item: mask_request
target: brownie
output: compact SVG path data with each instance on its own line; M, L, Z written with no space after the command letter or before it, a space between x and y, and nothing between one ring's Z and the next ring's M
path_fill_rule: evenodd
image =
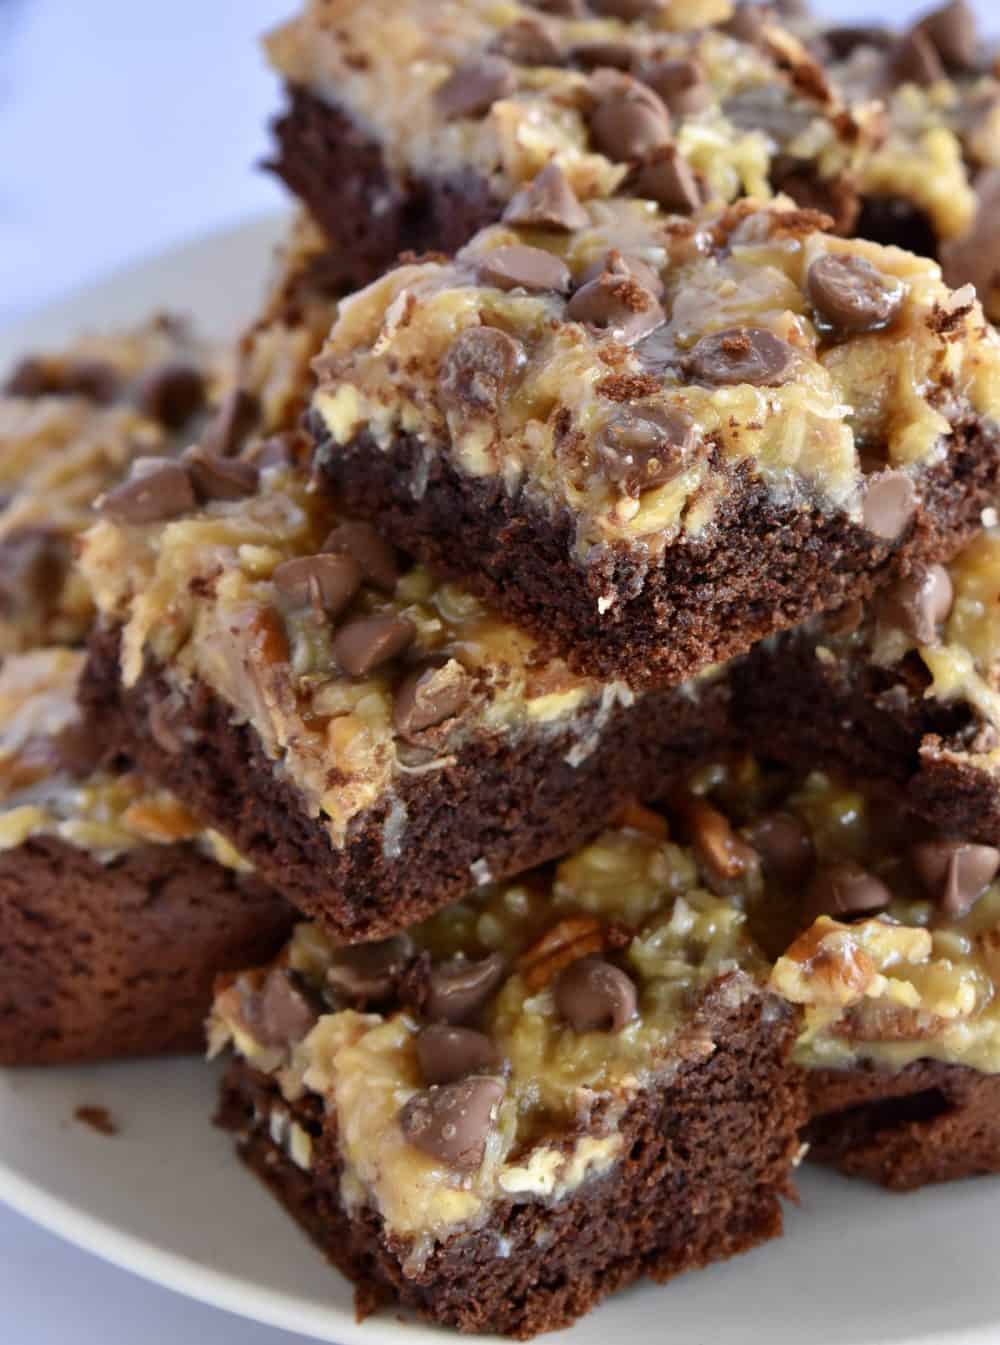
M438 1324L523 1338L570 1323L608 1294L644 1276L662 1280L746 1249L781 1232L781 1198L789 1196L804 1112L801 1074L787 1065L797 1014L762 988L767 966L747 935L740 902L704 891L679 848L635 826L606 834L554 870L467 899L404 936L339 951L310 926L300 926L276 963L221 982L210 1031L214 1050L231 1044L237 1056L224 1081L219 1121L235 1133L238 1150L334 1264L357 1283L359 1312L395 1302Z
M476 883L503 877L561 854L600 828L636 792L652 794L729 743L728 683L721 669L673 689L636 695L622 684L577 677L559 660L541 658L535 642L491 613L459 586L435 584L426 571L396 555L370 526L346 520L294 468L264 468L259 492L238 501L215 501L181 520L141 525L105 518L87 536L82 562L105 618L93 639L83 693L91 715L119 731L131 756L222 832L292 903L347 941L371 939L413 923Z
M83 655L60 648L8 657L0 674L0 915L0 1065L50 1064L199 1049L216 974L274 954L291 929L292 911L219 837L203 828L166 792L144 781L122 761L101 765L110 745L107 727L84 724L76 707L75 692Z
M869 591L920 562L949 557L970 536L997 489L1000 346L971 295L946 290L934 265L896 250L831 238L813 213L747 203L685 221L661 215L645 203L621 200L583 209L579 226L546 233L505 224L483 231L452 260L404 264L343 303L321 358L311 418L319 477L354 515L376 519L388 536L445 577L459 579L580 672L640 685L671 684L744 651L763 637ZM909 390L896 401L882 395L886 385Z
M858 210L855 175L881 130L874 104L846 105L811 54L769 11L714 2L690 6L544 6L515 3L501 7L457 6L445 11L426 0L404 3L306 0L299 14L267 37L266 51L288 91L288 107L276 123L273 168L324 228L348 289L375 279L403 250L456 249L503 211L523 187L551 162L565 172L579 197L604 198L619 192L644 197L684 215L708 198L721 202L780 191L836 215L840 228L849 228Z
M996 762L1000 731L1000 707L995 688L1000 648L995 615L1000 587L1000 534L994 525L983 530L949 565L925 567L886 591L878 601L814 620L761 646L732 674L739 722L765 755L802 767L816 766L882 782L942 832L992 844L1000 843L1000 768Z

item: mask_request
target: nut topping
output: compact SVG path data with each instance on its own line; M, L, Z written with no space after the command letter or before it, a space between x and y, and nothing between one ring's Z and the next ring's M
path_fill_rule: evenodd
M605 945L605 932L598 919L587 915L575 915L563 918L522 954L518 961L518 969L522 974L528 989L533 993L543 988L564 967L590 954L602 951Z

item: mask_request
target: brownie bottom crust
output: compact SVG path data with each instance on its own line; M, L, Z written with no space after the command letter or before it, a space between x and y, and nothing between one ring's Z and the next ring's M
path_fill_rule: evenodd
M202 1049L215 976L273 957L289 934L294 916L288 906L257 879L234 874L187 845L142 846L107 864L58 839L39 837L0 855L0 1066L54 1064Z
M493 1332L522 1339L572 1323L607 1295L644 1276L662 1282L683 1271L725 1259L781 1233L781 1198L793 1195L791 1177L805 1101L798 1071L787 1068L787 1054L794 1032L794 1015L771 1000L757 998L737 1009L727 1008L724 993L709 994L702 1011L717 1048L706 1060L682 1063L670 1084L644 1094L628 1107L620 1125L626 1139L623 1160L607 1175L590 1181L557 1204L501 1202L485 1228L455 1236L435 1248L420 1270L408 1275L401 1268L405 1249L370 1208L349 1213L342 1204L335 1123L315 1097L290 1106L291 1116L313 1137L311 1170L300 1170L269 1137L268 1113L279 1096L268 1078L237 1062L224 1080L218 1123L236 1134L239 1152L336 1267L356 1283L359 1314L365 1315L382 1302L398 1303L430 1321L470 1332Z
M464 475L441 450L429 456L416 436L401 434L384 450L365 432L346 445L333 445L321 423L314 424L320 479L353 515L372 520L401 547L446 578L459 580L586 675L623 678L634 685L674 684L710 664L742 654L762 638L853 599L866 597L879 585L923 562L951 558L980 526L981 511L995 498L1000 480L1000 434L975 419L958 424L950 456L920 477L921 502L906 533L895 543L885 542L842 516L781 508L744 466L737 468L708 540L675 545L655 568L627 551L611 549L584 569L573 560L575 520L566 512L550 518L537 507L511 498L500 480Z
M924 1059L893 1073L868 1063L844 1069L815 1070L807 1075L811 1119L804 1132L810 1159L901 1192L929 1184L1000 1171L1000 1078L964 1067Z
M406 826L396 853L383 843L391 803L383 801L357 818L342 849L334 849L322 820L308 817L300 794L263 751L253 728L232 722L230 708L199 683L180 707L161 668L149 667L134 687L124 691L118 677L118 635L107 629L95 635L81 690L84 707L104 724L115 724L129 752L147 775L161 780L198 815L221 831L288 900L344 942L379 939L408 926L468 892L475 872L497 881L567 853L610 822L628 799L662 797L672 780L730 746L727 680L705 681L696 697L682 690L654 694L628 706L616 705L591 753L573 767L565 758L580 741L571 732L542 736L530 732L516 741L491 736L473 739L439 770L405 778L397 794L406 811ZM155 741L149 724L167 715L173 737L185 743L183 753L171 756Z

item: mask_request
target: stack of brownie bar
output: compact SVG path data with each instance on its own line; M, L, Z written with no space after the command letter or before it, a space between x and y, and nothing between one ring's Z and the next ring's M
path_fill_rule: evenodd
M360 1312L393 1301L438 1324L523 1338L571 1322L619 1286L715 1262L775 1236L804 1155L897 1189L1000 1169L1000 617L1000 248L992 209L1000 163L1000 80L963 0L954 0L898 35L722 0L363 0L312 0L267 43L288 90L273 162L301 209L259 318L227 353L205 352L176 321L21 364L8 383L10 497L0 513L0 944L14 973L0 985L0 1061L27 1063L187 1048L207 1025L209 1052L229 1056L219 1115L244 1158L357 1289Z

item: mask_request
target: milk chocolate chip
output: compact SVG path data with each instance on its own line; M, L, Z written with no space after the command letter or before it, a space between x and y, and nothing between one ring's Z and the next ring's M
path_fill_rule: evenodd
M460 412L491 415L497 412L504 397L516 380L524 363L524 351L519 342L497 328L485 326L465 328L455 340L443 360L438 380L439 391L446 405Z
M197 499L188 470L182 463L164 458L136 459L129 479L100 497L95 506L100 514L117 522L136 525L169 520L196 509Z
M217 411L203 439L203 446L210 452L222 457L229 457L237 453L256 424L260 409L258 398L247 389L236 387L228 394Z
M653 90L639 81L618 72L600 70L592 77L591 88L596 101L589 119L590 131L596 149L611 159L619 161L636 161L670 141L670 118L666 106Z
M598 14L627 21L650 18L664 9L666 0L591 0L591 7Z
M272 968L267 974L262 987L252 990L240 982L242 1015L250 1032L257 1042L263 1046L285 1048L295 1045L307 1035L318 1019L318 1013L315 1005L299 985L291 972L285 968Z
M348 604L361 586L362 574L358 563L350 555L321 553L311 556L293 558L277 566L272 575L273 581L282 597L295 608L311 607L325 612L332 617L338 615Z
M921 645L933 644L937 639L939 626L947 619L953 603L954 591L950 576L944 566L935 564L898 581L880 597L879 614L883 621L902 630Z
M836 917L872 914L884 909L891 901L891 892L877 877L852 861L843 861L825 865L817 871L806 898L806 911L811 919L824 914Z
M467 1021L477 1015L503 980L506 970L506 962L500 954L493 953L482 959L474 960L458 957L436 964L429 973L424 1011L429 1020L459 1024Z
M823 320L836 329L848 332L865 332L880 329L888 325L899 312L904 298L904 286L899 280L882 274L863 257L844 254L829 253L811 263L807 276L807 290L813 305Z
M441 116L447 121L481 116L488 112L495 101L505 98L516 89L516 78L512 65L501 56L487 55L459 66L438 88L435 94L436 106Z
M171 362L154 369L142 379L139 391L139 403L143 412L169 429L178 430L203 407L206 395L205 380L200 370L195 366L179 362Z
M65 579L70 560L68 547L60 538L41 529L33 529L14 533L0 541L0 609L8 614L25 612L37 607L46 608L56 599Z
M566 315L568 319L583 323L599 332L607 332L614 340L633 345L665 322L665 314L655 295L630 274L606 271L580 286L567 304Z
M450 1084L473 1074L490 1074L501 1069L502 1059L500 1052L488 1036L472 1029L444 1024L433 1024L421 1029L415 1040L416 1053L424 1080L429 1085Z
M769 17L767 9L764 5L749 2L749 0L742 0L736 6L732 16L719 27L730 36L740 41L753 45L759 43L763 39Z
M815 851L809 832L801 820L792 813L778 811L758 818L748 829L748 836L755 851L759 854L765 873L774 877L780 882L791 885L805 882L815 865Z
M18 364L2 389L6 395L30 398L45 396L78 396L102 405L113 403L118 390L118 374L114 367L105 361L85 359L65 362L51 361L30 356Z
M664 292L664 284L659 272L651 265L633 254L624 254L616 249L610 249L604 256L603 260L596 261L586 268L580 278L579 284L581 288L591 281L606 273L616 276L633 278L638 284L660 299Z
M954 839L940 839L915 845L910 853L913 866L928 894L946 915L956 918L964 916L988 888L1000 868L1000 850L991 846Z
M354 1006L361 1007L384 1002L392 996L399 980L414 956L414 947L409 935L401 933L381 941L338 949L327 971L327 983L339 998Z
M634 45L625 41L599 40L579 43L573 46L570 53L572 61L584 70L593 71L601 68L625 71L631 70L637 59L638 53Z
M568 232L585 227L589 219L558 163L552 160L536 177L513 197L503 213L503 221L514 226L551 229Z
M395 550L369 522L352 521L338 525L327 537L321 549L324 553L347 554L357 563L366 582L389 594L393 593L399 580L399 567Z
M503 1085L498 1079L485 1076L473 1076L454 1083L432 1087L411 1097L400 1112L400 1125L407 1141L422 1152L460 1171L472 1171L481 1166L488 1136L504 1091Z
M901 37L889 54L888 65L891 79L897 84L912 83L926 87L944 78L944 69L936 49L927 35L918 29L913 29Z
M672 213L691 214L706 202L708 194L705 185L674 145L668 145L650 154L639 166L632 182L632 188L637 195L656 201L664 210Z
M519 288L531 293L550 291L566 293L570 286L570 273L562 259L542 249L520 244L510 244L497 247L476 261L478 278L481 282L506 291Z
M766 328L741 327L728 329L702 337L690 351L686 363L689 376L695 381L714 386L745 384L756 386L779 386L790 379L796 360L796 353L793 347Z
M623 411L599 434L596 445L598 460L603 475L632 497L663 484L681 471L697 440L697 432L693 419L680 408L654 407L647 410L640 409Z
M493 52L517 64L525 66L558 66L565 63L557 35L550 24L538 15L530 15L517 20L499 33L491 48Z
M600 957L589 956L573 962L558 973L553 988L555 1003L559 1012L576 1032L600 1031L619 1032L635 1017L637 1006L637 995L634 983L625 972Z
M398 734L405 739L410 739L457 716L469 702L471 694L471 679L460 663L452 658L443 663L424 663L412 669L397 688L393 704L393 724Z
M972 71L976 70L979 51L979 43L975 13L966 0L950 0L950 2L927 15L917 25L918 31L929 40L946 66L956 71Z
M333 644L333 652L338 663L345 672L354 677L365 676L403 652L413 642L417 628L409 618L388 614L352 620L337 632Z
M639 78L663 100L671 115L680 118L692 115L707 106L714 98L699 62L693 59L664 59L641 67Z
M862 520L865 528L881 539L893 541L900 537L914 514L916 507L916 493L912 480L904 472L890 469L878 473L869 480L862 505Z
M256 493L259 483L259 469L251 463L221 456L199 445L186 450L183 458L197 495L202 502L217 500L231 501L247 497Z

